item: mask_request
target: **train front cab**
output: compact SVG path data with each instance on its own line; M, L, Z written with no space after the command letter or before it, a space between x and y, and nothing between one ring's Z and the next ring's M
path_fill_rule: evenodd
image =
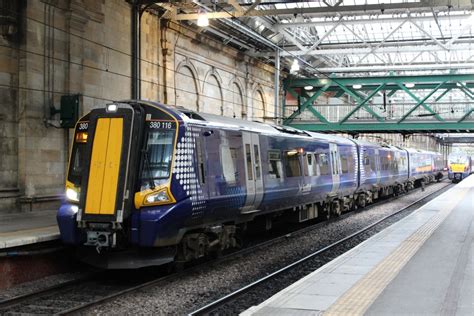
M472 162L470 157L466 156L453 156L449 158L448 165L448 178L454 182L458 182L470 175L471 171L471 164Z
M140 214L155 212L158 208L171 209L177 201L171 192L171 172L179 124L174 116L161 110L156 106L148 106L135 104L119 103L93 110L79 121L76 127L68 174L66 181L66 198L59 211L57 218L62 240L67 244L78 246L79 251L90 253L109 252L118 252L140 244L138 229L142 224ZM156 238L156 232L149 232L150 239ZM90 263L103 266L86 259Z
M96 247L115 247L120 239L126 239L125 222L130 213L134 190L133 185L136 178L136 173L133 167L139 157L130 153L136 152L138 144L131 141L140 134L144 111L140 108L125 104L111 104L103 108L94 110L78 122L75 133L68 175L66 182L66 201L61 207L58 214L58 220L62 238L66 243L79 244Z

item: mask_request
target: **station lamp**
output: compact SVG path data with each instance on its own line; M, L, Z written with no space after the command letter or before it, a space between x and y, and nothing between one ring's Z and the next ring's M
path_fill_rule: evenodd
M205 27L209 25L209 21L208 19L207 12L202 11L200 10L198 14L197 25L201 27Z
M290 69L290 73L298 72L300 69L299 63L297 59L294 59L294 60Z
M408 88L412 88L416 85L413 83L407 83L404 85Z
M361 89L362 87L362 85L358 84L354 84L353 87L355 89Z
M304 85L304 90L309 91L313 89L313 86L309 85L305 86Z

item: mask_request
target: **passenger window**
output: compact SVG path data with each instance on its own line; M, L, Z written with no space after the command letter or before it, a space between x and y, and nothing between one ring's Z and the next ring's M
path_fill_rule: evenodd
M202 153L201 139L200 141L199 137L196 141L197 157L197 159L199 167L199 179L201 184L205 184L205 178L204 159Z
M226 182L229 183L235 183L236 181L236 171L237 173L236 166L236 149L234 148L230 148L229 146L221 145L221 163L223 170L223 174Z
M312 176L314 175L313 156L313 154L309 153L306 155L307 163L307 170L305 170L307 174L307 175Z
M371 160L369 154L366 152L364 152L363 165L364 163L364 171L366 175L370 174L372 170L371 167Z
M346 156L342 156L341 154L341 165L342 173L347 173L349 172L348 165L348 160Z
M268 152L269 162L269 174L270 178L281 178L282 168L281 155L279 151L270 151Z
M319 158L320 174L323 175L329 175L329 166L328 155L326 154L319 154Z
M303 172L304 176L308 176L309 172L308 174L308 165L307 156L309 155L305 154L304 153L302 162L303 164Z
M293 151L286 151L285 154L286 159L285 160L285 166L286 176L289 177L297 177L302 175L298 152L295 150Z
M251 159L251 149L250 144L245 144L245 150L247 165L247 170L248 180L253 180L252 162Z
M332 169L332 173L333 175L337 175L339 173L338 162L337 156L336 152L331 152L332 164L333 168Z
M260 163L259 150L258 145L254 145L254 149L255 163L255 171L256 175L255 175L257 180L261 179Z
M377 171L376 162L376 157L378 156L373 156L372 158L371 156L370 162L370 166L371 170L375 172Z
M320 169L319 156L318 154L314 154L313 157L314 158L313 165L313 175L315 176L319 176L320 174Z
M386 170L386 157L382 156L380 158L380 164L382 172L384 170Z

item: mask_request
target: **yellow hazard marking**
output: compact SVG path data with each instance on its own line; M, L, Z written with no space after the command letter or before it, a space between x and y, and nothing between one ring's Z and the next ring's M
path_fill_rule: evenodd
M400 244L400 246L376 266L350 289L346 292L333 304L325 311L323 315L361 315L365 313L370 306L380 294L397 275L408 262L459 203L453 203L455 204L441 211L433 217L416 231L408 238ZM468 192L468 189L463 189L459 193L459 197L456 201L461 201Z
M115 206L120 165L123 134L123 118L99 118L97 124L93 142L92 154L90 166L85 209L85 214L94 214L113 215L115 211Z

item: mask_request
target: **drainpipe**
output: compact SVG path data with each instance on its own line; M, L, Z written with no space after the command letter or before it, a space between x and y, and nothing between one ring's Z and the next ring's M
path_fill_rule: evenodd
M275 119L274 120L276 124L280 124L279 106L279 102L280 80L280 50L276 48L275 55L275 64L274 85L274 115Z
M140 0L133 0L131 4L132 5L131 18L131 40L132 44L131 51L131 98L137 100L141 98L140 75L140 23L141 19L140 6Z

